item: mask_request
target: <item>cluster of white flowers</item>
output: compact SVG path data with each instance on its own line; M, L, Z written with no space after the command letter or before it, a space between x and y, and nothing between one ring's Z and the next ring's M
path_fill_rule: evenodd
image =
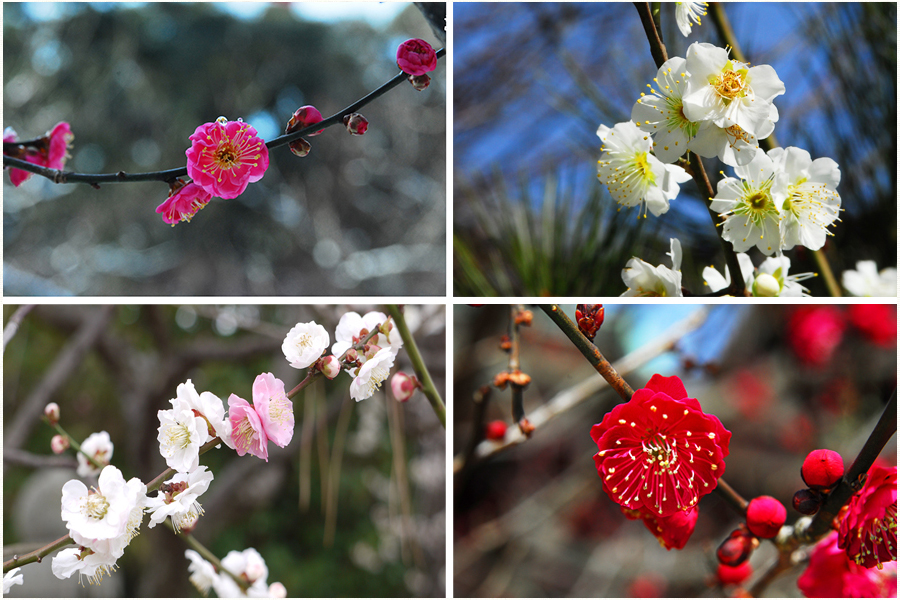
M261 555L254 548L248 548L242 552L232 551L222 559L221 564L229 572L250 584L246 592L226 573L219 573L213 565L194 550L186 550L185 555L191 562L189 566L190 580L198 590L206 596L212 588L220 598L264 597L279 598L286 598L286 588L280 583L267 584L268 569Z
M876 263L872 261L859 261L856 265L856 270L845 270L842 275L842 285L851 295L861 297L873 297L896 296L898 292L897 285L897 269L892 267L883 269L879 272Z
M799 284L799 282L817 276L813 273L803 273L795 275L788 275L790 267L790 260L787 256L769 257L756 270L748 254L739 253L737 257L746 289L751 291L752 295L756 297L809 297L809 290ZM726 266L724 276L717 271L713 266L703 269L703 277L706 284L714 292L727 288L731 282L730 272Z
M389 376L396 356L403 344L399 331L389 323L385 334L380 328L389 320L383 312L371 311L362 316L352 311L341 316L335 331L335 341L331 348L331 355L322 357L331 339L324 327L313 322L298 324L289 331L282 345L282 351L293 368L305 368L317 363L320 370L331 380L338 375L341 367L339 358L347 354L344 370L353 377L350 387L351 397L357 401L370 398ZM369 340L362 352L356 352L355 347L377 328L378 333Z
M198 394L190 379L189 380L177 387L176 397L170 400L173 409L157 411L160 424L157 438L160 443L160 451L169 467L180 473L189 473L198 468L200 447L217 436L227 445L233 449L230 420L226 417L223 401L209 391Z

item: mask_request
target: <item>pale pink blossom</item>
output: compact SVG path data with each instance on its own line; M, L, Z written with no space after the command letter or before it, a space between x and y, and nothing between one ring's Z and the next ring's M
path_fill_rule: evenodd
M257 136L257 131L250 125L241 121L229 121L224 117L219 117L217 121L199 126L191 136L192 146L186 151L188 175L192 178L194 183L202 188L211 195L227 199L235 198L244 192L248 184L258 181L262 178L269 164L268 150L263 140Z
M263 373L256 377L252 387L253 397L253 404L263 428L266 437L278 446L285 447L290 443L293 435L295 422L292 403L285 395L284 383L269 373Z
M100 469L95 467L86 457L91 456L94 460L102 466L108 465L113 455L114 446L109 435L105 430L100 432L91 434L81 445L81 451L76 456L78 463L77 473L81 477L95 476L100 473Z
M57 454L61 454L67 450L70 446L69 440L67 437L60 435L54 435L51 441L51 449L53 453Z
M398 47L397 56L397 62L400 69L407 74L417 76L422 75L435 69L437 60L435 51L428 43L420 39L411 39L404 42Z
M157 214L161 214L164 222L173 225L183 221L188 222L209 202L212 196L201 187L192 182L185 184L178 179L168 198L156 209Z
M232 429L232 442L238 455L242 456L248 453L268 461L267 446L267 437L258 414L252 405L245 400L232 393L228 400L229 406L229 417Z

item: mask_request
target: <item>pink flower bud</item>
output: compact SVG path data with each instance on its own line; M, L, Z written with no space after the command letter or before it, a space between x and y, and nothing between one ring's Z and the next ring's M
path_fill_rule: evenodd
M354 363L358 361L358 353L355 348L350 348L346 353L346 360L351 363Z
M58 404L53 402L47 404L44 410L44 413L51 425L55 425L58 423L60 416L60 410Z
M366 344L364 351L364 355L367 360L373 358L378 351L382 348L380 346L373 344Z
M319 370L330 380L334 380L341 371L341 366L339 358L333 355L329 355L319 360Z
M490 440L502 441L505 437L507 426L505 422L501 420L496 420L486 424L485 437Z
M344 116L343 121L344 124L351 135L362 135L366 133L368 126L368 121L364 116L358 113L352 113Z
M411 39L404 42L398 47L397 56L397 62L400 69L407 74L416 76L422 75L435 69L437 60L435 51L428 43L420 39Z
M60 435L55 435L51 440L51 450L56 454L61 454L66 451L69 447L69 442L68 438Z
M801 478L808 487L815 490L824 490L833 487L844 476L844 465L841 455L834 451L826 449L819 449L809 453L801 468Z
M753 534L761 538L774 538L786 521L786 510L783 504L771 496L761 496L751 500L747 508L747 526Z
M304 138L300 138L289 143L289 147L292 153L300 157L304 157L308 155L311 149L310 145Z
M719 564L717 570L716 577L719 583L723 585L729 584L738 585L742 583L752 575L753 571L749 561L745 561L736 567L731 567L723 564Z
M413 75L409 75L408 80L417 91L422 91L427 88L430 84L430 77L425 74L417 76Z
M415 377L402 372L398 372L391 378L391 386L394 397L401 402L407 402L419 386L419 382Z
M282 583L278 582L274 582L269 586L268 591L268 596L271 598L287 598L287 591L285 587Z
M301 130L323 120L321 113L313 106L307 105L297 109L288 122L286 126L285 133L289 133ZM318 135L325 130L323 129L307 135L313 136Z

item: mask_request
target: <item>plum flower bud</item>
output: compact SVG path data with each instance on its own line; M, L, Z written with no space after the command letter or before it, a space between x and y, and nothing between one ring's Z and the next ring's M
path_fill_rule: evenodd
M742 583L752 575L753 570L748 560L735 567L731 567L720 563L717 569L716 578L719 583L723 585L731 584L738 585Z
M288 122L286 126L285 133L290 133L304 129L323 120L320 112L314 106L306 105L297 109ZM307 135L313 136L321 134L324 130L323 129Z
M809 453L801 468L801 478L810 489L822 491L830 488L840 481L844 474L844 465L841 455L834 451L826 449L819 449Z
M58 423L60 416L60 410L58 404L53 402L47 404L44 410L44 413L51 425L55 425Z
M410 376L403 372L396 372L391 379L391 386L392 392L396 400L400 402L404 402L408 401L415 391L420 385L415 376Z
M422 91L427 88L430 84L430 78L427 74L417 75L409 75L408 80L413 87L418 91Z
M348 131L352 135L362 135L366 133L368 126L368 121L364 116L358 113L352 113L344 116L343 122Z
M780 295L781 290L781 286L775 277L766 273L761 273L756 278L752 286L752 292L755 297L776 297Z
M398 47L397 54L397 59L398 67L404 72L410 75L419 76L434 70L437 63L436 53L430 44L420 39L411 39L404 42Z
M485 437L490 440L501 441L505 438L507 426L505 422L501 420L495 420L487 424L485 428Z
M287 591L285 587L282 583L278 582L273 582L268 588L268 596L271 598L287 598Z
M54 435L51 441L51 450L56 454L61 454L67 450L70 445L69 440L67 437L60 435Z
M319 370L330 380L333 380L341 371L341 365L337 356L329 355L320 359L318 366Z
M746 525L741 525L738 529L734 530L725 541L721 544L717 550L717 558L719 563L731 567L736 567L745 562L749 557L752 552L759 544L759 540L748 531Z
M795 510L805 515L812 515L818 512L823 500L822 494L816 490L808 489L803 489L796 492L792 500L792 505Z
M577 304L575 312L576 322L580 331L589 339L593 340L597 332L603 323L605 311L602 304Z
M300 138L289 143L289 148L293 154L299 157L304 157L308 155L311 149L311 145L304 138Z
M364 348L364 356L366 360L373 358L377 352L383 348L375 344L366 344Z
M760 496L751 500L747 508L747 526L753 534L761 538L774 538L786 521L786 510L783 504L771 496Z

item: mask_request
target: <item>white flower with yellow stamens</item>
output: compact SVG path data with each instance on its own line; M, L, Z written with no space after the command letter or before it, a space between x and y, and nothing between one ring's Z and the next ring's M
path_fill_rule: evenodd
M620 296L663 297L683 297L681 286L682 276L680 271L682 252L679 240L670 238L670 252L666 254L671 257L673 265L671 269L660 264L655 267L636 257L631 258L622 271L622 279L629 289Z
M676 2L676 22L681 33L686 37L688 37L694 22L701 26L700 17L707 14L705 8L709 5L705 2L687 1L689 2Z
M323 326L311 321L307 323L299 323L292 328L286 336L282 346L283 353L291 366L298 369L307 368L318 360L330 343L330 336Z

